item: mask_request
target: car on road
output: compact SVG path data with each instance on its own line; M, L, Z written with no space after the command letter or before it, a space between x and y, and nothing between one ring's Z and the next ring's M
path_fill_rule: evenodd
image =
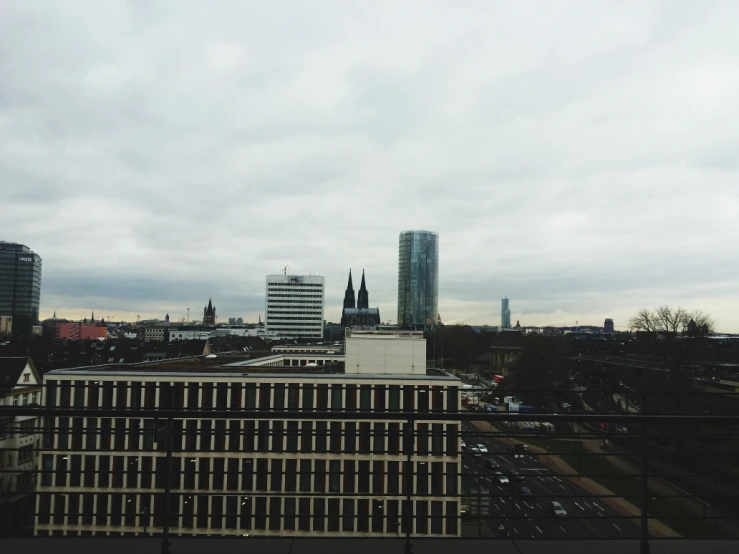
M461 447L462 449L466 449L466 444L464 440L461 440Z
M488 453L488 448L483 444L477 444L476 446L481 453Z
M510 480L518 482L524 481L524 476L519 473L518 471L514 470L511 471L507 473Z
M495 475L497 482L501 485L509 485L509 480L507 476L500 472L496 472Z
M550 505L550 509L552 514L557 517L563 517L567 516L567 512L560 503L556 501L552 501Z
M501 467L499 463L492 459L488 459L487 461L490 468L490 469L495 470L499 470Z
M521 490L521 496L526 498L530 498L532 495L532 494L529 488L525 487L522 487Z
M474 456L478 457L482 455L479 449L476 445L471 445L468 450Z

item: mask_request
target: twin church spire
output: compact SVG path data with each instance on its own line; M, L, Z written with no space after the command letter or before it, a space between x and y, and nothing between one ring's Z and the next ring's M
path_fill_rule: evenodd
M369 307L368 302L368 292L366 287L364 271L363 269L361 284L358 293L356 303L355 302L355 296L353 287L352 274L350 268L348 283L345 293L343 308L351 308L366 309Z

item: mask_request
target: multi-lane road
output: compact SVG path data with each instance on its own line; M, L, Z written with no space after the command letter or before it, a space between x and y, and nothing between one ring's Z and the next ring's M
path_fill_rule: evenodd
M490 516L483 520L495 536L525 539L639 538L638 522L622 518L599 498L590 496L582 489L571 483L568 478L558 476L539 463L536 455L525 454L517 457L502 443L482 433L470 423L464 422L463 427L463 439L468 447L463 456L462 484L465 494L474 489L488 489L490 493ZM495 471L506 473L517 470L524 478L523 482L500 485L494 475ZM468 452L471 444L484 444L489 452L477 458ZM552 501L559 502L567 512L566 516L555 517L550 509ZM490 469L488 459L494 460L501 466L500 470ZM520 491L525 486L532 495L523 498Z

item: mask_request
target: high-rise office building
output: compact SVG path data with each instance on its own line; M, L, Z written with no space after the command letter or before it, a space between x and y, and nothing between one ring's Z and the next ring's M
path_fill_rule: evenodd
M12 318L12 334L31 334L33 326L37 324L40 304L41 274L42 261L40 257L24 245L0 241L0 315Z
M615 331L613 318L612 320L611 318L606 318L604 322L604 332L608 333L612 333Z
M502 299L501 312L501 328L511 328L511 312L509 308L509 300L506 296L506 298Z
M324 276L285 275L268 275L266 281L265 327L267 332L276 332L278 337L301 338L323 338L324 288Z
M413 329L417 330L428 329L435 325L438 315L438 282L439 250L438 233L427 231L412 230L399 233L398 305L398 325L403 329Z

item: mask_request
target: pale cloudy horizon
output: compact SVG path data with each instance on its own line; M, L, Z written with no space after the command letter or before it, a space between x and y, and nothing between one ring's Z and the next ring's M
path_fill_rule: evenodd
M211 296L221 322L235 316L255 322L264 309L265 276L282 271L326 276L326 320L339 321L349 267L357 280L365 268L371 306L378 306L383 321L396 321L398 235L404 229L430 229L440 234L439 310L444 323L499 324L501 297L511 298L512 321L527 325L601 325L607 316L622 330L636 310L666 304L710 312L720 331L739 332L739 263L731 245L739 238L739 140L738 3L727 1L616 2L588 1L559 3L474 1L460 3L300 1L84 1L8 0L0 8L0 240L24 243L43 258L41 316L137 318L197 318Z

